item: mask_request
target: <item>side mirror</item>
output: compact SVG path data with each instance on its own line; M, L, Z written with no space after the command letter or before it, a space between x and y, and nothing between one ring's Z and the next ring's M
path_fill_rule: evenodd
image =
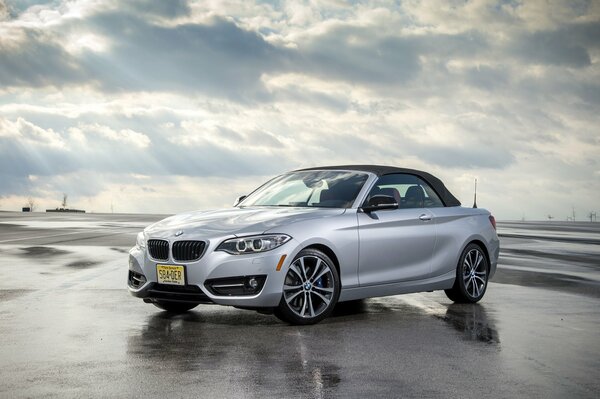
M239 205L247 196L248 195L241 195L243 196L239 196L235 201L233 205L235 207Z
M398 209L399 205L394 197L385 195L375 195L369 199L369 200L365 205L360 208L363 212L368 213L375 211L381 210Z

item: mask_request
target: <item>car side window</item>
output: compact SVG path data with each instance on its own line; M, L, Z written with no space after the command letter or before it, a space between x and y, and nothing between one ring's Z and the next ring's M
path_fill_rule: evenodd
M428 183L416 176L408 174L391 174L380 177L368 195L367 202L373 195L386 195L394 197L399 205L399 209L414 208L421 208L444 207L444 205L437 194Z

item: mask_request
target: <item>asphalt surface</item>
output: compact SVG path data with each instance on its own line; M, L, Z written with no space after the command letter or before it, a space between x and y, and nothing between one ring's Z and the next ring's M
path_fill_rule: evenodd
M138 231L162 215L30 214L0 212L0 397L205 397L440 397L483 398L488 397L599 398L600 389L600 223L499 223L502 249L499 269L482 302L476 305L455 305L439 292L379 298L339 305L334 315L318 325L305 327L288 326L269 315L213 305L203 305L184 315L173 316L130 296L126 290L127 252Z

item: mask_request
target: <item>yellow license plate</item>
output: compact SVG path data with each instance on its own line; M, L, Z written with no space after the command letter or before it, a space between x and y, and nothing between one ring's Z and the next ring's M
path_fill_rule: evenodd
M163 265L157 264L157 275L158 283L164 284L179 285L185 285L185 270L184 266L172 265Z

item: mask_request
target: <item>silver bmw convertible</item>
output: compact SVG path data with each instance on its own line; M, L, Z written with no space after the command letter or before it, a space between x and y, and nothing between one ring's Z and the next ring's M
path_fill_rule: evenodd
M274 314L283 321L294 324L314 324L326 318L338 302L424 291L443 290L451 301L471 303L481 300L496 269L499 247L494 218L486 209L463 207L439 179L423 171L385 166L351 165L297 170L275 177L248 195L240 197L232 209L192 212L169 217L148 227L138 234L136 246L129 253L128 287L131 294L170 312L185 312L200 304L222 304Z

